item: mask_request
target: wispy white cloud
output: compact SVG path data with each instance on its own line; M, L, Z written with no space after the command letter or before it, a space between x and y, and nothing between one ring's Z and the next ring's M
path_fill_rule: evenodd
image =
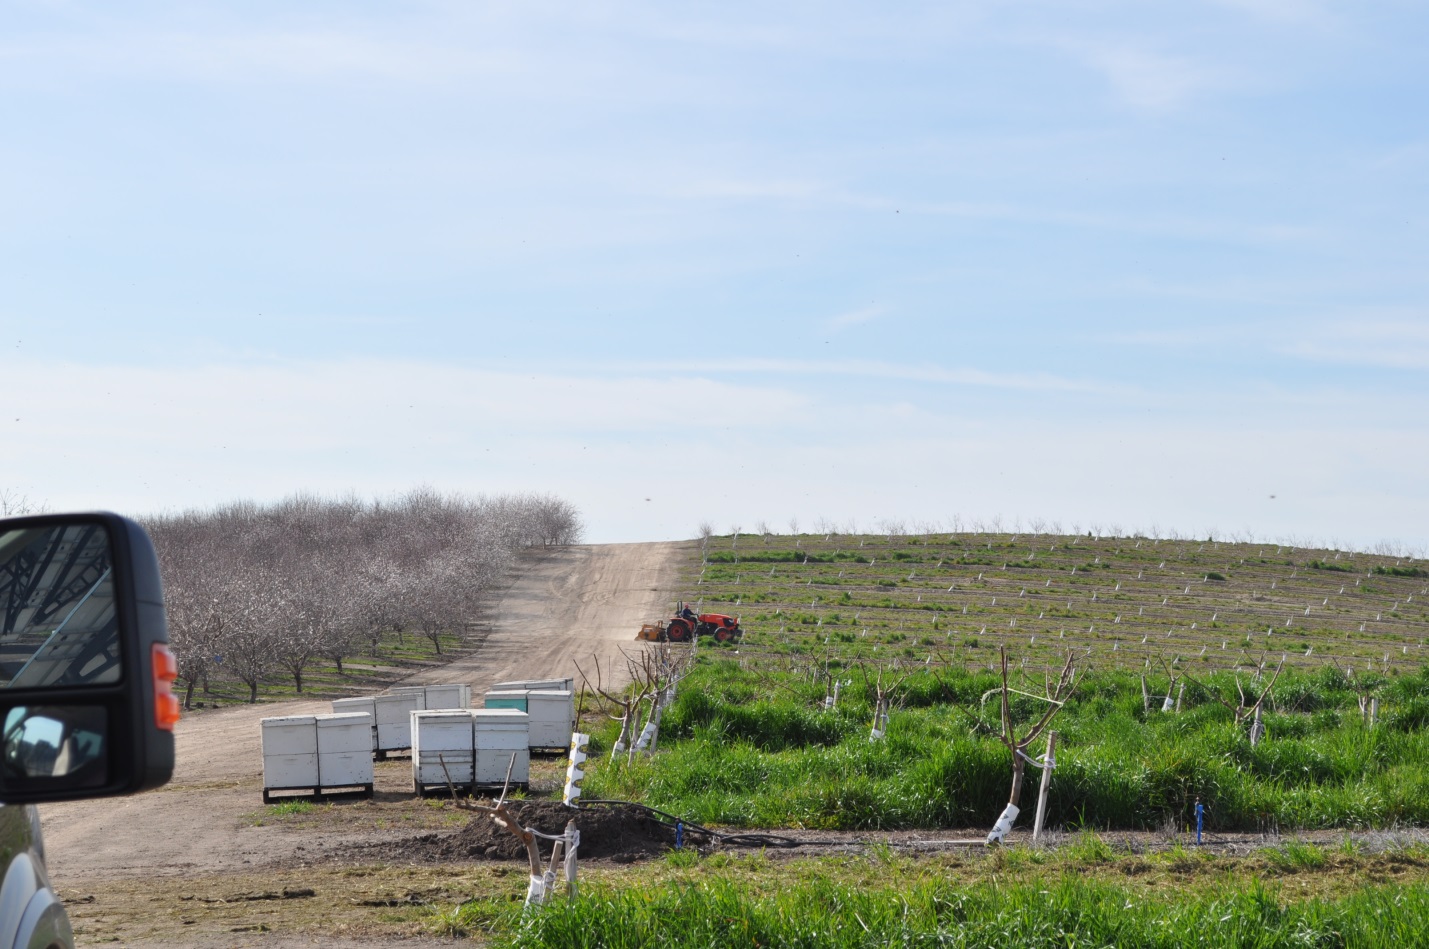
M809 179L710 177L694 182L672 182L654 190L659 195L694 201L742 200L784 202L876 213L897 212L907 215L1046 225L1068 228L1211 241L1254 246L1287 246L1322 241L1335 236L1325 228L1287 221L1267 220L1249 223L1209 212L1200 217L1182 212L1151 214L1076 210L1046 202L1035 205L1001 201L931 200L850 188L827 181Z
M881 305L871 305L862 308L842 313L830 319L828 324L831 329L842 329L870 322L880 318L887 313L887 308Z
M1076 380L864 362L743 360L704 363L675 381L655 367L499 372L431 363L391 360L225 363L177 369L15 361L0 368L5 483L61 509L100 506L139 513L243 497L274 498L299 489L385 494L421 483L464 491L549 490L571 497L587 514L596 542L682 537L703 517L727 523L801 516L923 519L997 510L1119 524L1252 525L1258 531L1376 538L1429 510L1412 473L1424 470L1426 447L1414 434L1413 412L1378 429L1328 413L1257 413L1226 424L1197 400L1194 414L1168 424L1168 417L1057 411L1058 399L992 399L974 417L961 399L930 398L915 388L891 386L881 402L845 401L789 376L836 373L892 380L1060 390L1082 387ZM1322 464L1285 466L1282 459L1302 457L1310 445ZM680 464L694 455L719 463Z
M66 73L84 75L161 77L205 81L281 82L296 79L376 79L385 82L442 81L485 74L510 73L521 69L520 61L502 51L463 49L431 40L415 41L367 34L359 30L213 30L185 32L156 28L148 30L127 30L123 35L79 33L0 44L0 64L11 74L42 69L48 72L57 63L64 63Z
M1221 347L1233 343L1243 343L1249 341L1262 342L1266 334L1265 328L1243 324L1222 324L1213 326L1203 325L1193 326L1176 326L1148 328L1109 333L1104 337L1108 342L1125 345L1184 349L1190 347Z
M675 197L698 200L707 199L764 199L801 201L813 199L840 201L836 193L827 183L805 179L714 178L690 182L680 181L671 187L670 194Z
M598 375L544 371L502 372L416 361L357 359L341 361L290 361L156 368L28 363L8 366L0 375L0 397L16 421L8 424L12 437L98 437L109 428L158 445L196 432L197 441L304 451L316 445L366 445L384 439L396 444L499 431L534 430L599 434L668 430L681 425L718 426L732 414L753 417L758 425L783 425L799 419L807 398L780 386L692 377L675 386L662 386L660 399L649 398L650 381L635 374ZM101 419L88 409L102 403L113 407ZM44 380L67 379L58 391Z
M1369 315L1360 319L1314 325L1304 328L1299 338L1279 345L1275 348L1283 354L1318 362L1415 370L1429 370L1429 312L1412 319Z
M1269 22L1320 27L1328 27L1338 21L1326 4L1317 0L1211 0L1217 5L1233 9L1260 20Z
M1383 154L1372 162L1373 167L1380 169L1421 168L1429 165L1429 141L1419 141L1405 144L1392 149Z
M1388 313L1370 312L1335 319L1205 323L1147 328L1106 334L1105 339L1111 343L1182 350L1232 347L1315 362L1351 366L1380 366L1388 368L1429 369L1429 314L1416 320L1415 315L1394 311ZM1314 385L1297 387L1301 397L1313 392ZM1334 397L1341 401L1355 396L1337 392Z
M1069 47L1083 62L1102 73L1120 99L1135 109L1151 112L1172 111L1205 94L1235 88L1239 79L1231 69L1186 56L1160 53L1138 44L1099 40L1070 43Z
M784 359L742 358L700 362L700 369L705 372L786 375L794 374L857 377L1002 389L1099 393L1120 393L1128 391L1128 387L1096 380L1079 380L1046 373L1006 373L967 368L948 368L926 365L920 366L860 360L805 361Z

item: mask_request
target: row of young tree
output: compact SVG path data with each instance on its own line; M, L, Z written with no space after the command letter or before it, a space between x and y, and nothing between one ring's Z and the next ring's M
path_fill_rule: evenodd
M301 494L268 506L247 502L144 519L160 560L170 636L189 708L196 686L207 691L211 679L243 683L253 703L262 684L286 675L301 693L305 673L318 658L334 662L341 673L343 660L365 649L374 654L384 633L420 632L440 653L443 634L462 635L476 618L479 603L504 578L521 548L579 543L583 527L575 507L560 498L542 495L467 497L419 489L391 500L325 499Z
M1120 523L1070 522L1034 517L1024 522L1020 516L1005 522L1000 514L986 519L955 514L945 520L920 520L880 519L872 524L861 525L853 517L841 523L822 516L802 529L827 540L839 537L885 536L889 542L916 537L927 543L932 535L1003 534L1063 537L1078 538L1129 538L1186 541L1201 539L1209 542L1238 544L1269 543L1307 550L1324 550L1371 554L1407 559L1424 559L1427 551L1396 540L1381 540L1371 543L1356 543L1335 537L1328 540L1296 536L1269 538L1257 535L1248 528L1228 532L1212 527L1200 532L1186 532L1173 527L1164 529L1155 522L1147 528L1124 528ZM726 529L733 547L738 547L741 537L759 537L766 545L780 530L761 518L750 531L736 521ZM696 532L703 551L707 550L718 530L710 520L698 523ZM801 521L795 516L787 522L788 534L797 538L801 535Z

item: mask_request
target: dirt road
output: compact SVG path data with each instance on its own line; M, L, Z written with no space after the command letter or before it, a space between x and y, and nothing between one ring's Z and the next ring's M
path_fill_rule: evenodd
M593 657L598 657L602 671L620 673L625 669L622 653L637 654L633 638L641 624L668 615L681 544L653 543L563 548L531 555L518 579L499 601L492 630L480 649L467 658L426 671L407 680L412 684L470 682L475 696L497 681L535 677L578 677L577 665L594 677Z
M324 851L344 848L385 832L358 821L350 832L335 831L298 838L287 827L263 820L259 720L264 717L330 711L327 700L232 707L188 715L178 724L178 762L173 782L164 789L128 798L43 806L41 812L51 873L60 890L82 890L87 881L133 876L248 872L264 864L306 856L319 861ZM503 679L576 675L576 662L589 669L592 655L599 655L603 670L622 668L621 649L634 651L632 636L642 622L663 615L681 557L681 544L654 543L573 547L529 553L512 584L492 610L489 634L478 649L446 665L425 670L407 683L469 682L475 695ZM401 759L378 766L378 801L410 796L410 768ZM412 832L408 826L391 828L393 835Z

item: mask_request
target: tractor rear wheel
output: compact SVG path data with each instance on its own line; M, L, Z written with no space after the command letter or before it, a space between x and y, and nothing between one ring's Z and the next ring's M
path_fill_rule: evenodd
M690 636L689 626L687 622L683 620L675 620L668 625L666 633L668 640L672 642L684 642L688 640Z

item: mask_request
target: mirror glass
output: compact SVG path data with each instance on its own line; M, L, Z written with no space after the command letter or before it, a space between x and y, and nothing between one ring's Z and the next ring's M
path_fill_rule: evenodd
M21 688L107 684L118 682L121 674L117 614L114 598L111 549L107 531L98 523L72 523L46 527L0 531L0 687Z
M65 785L73 787L100 787L107 781L107 755L105 747L108 720L103 706L57 706L13 707L5 714L3 732L3 760L0 764L0 776L5 787L23 786L23 782L35 779L65 779Z

